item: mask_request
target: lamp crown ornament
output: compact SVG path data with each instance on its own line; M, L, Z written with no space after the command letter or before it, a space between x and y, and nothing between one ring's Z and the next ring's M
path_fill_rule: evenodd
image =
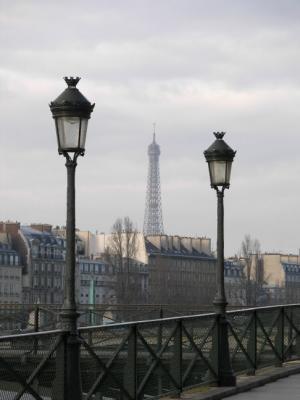
M214 134L216 138L221 140L224 136L226 133L227 132L214 132Z
M81 78L79 77L65 77L62 79L64 79L68 86L68 88L76 88L77 83L78 83Z

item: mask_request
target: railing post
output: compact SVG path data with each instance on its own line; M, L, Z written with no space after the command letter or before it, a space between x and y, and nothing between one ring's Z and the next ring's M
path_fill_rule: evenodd
M300 336L296 331L296 350L295 348L296 356L299 357L300 357ZM298 312L299 314L299 309L298 309L295 316L293 314L293 321L296 327L300 326L299 325L299 319Z
M56 357L55 364L56 362L55 377L53 384L52 393L52 400L65 400L67 395L66 380L66 376L67 362L66 364L67 356L67 348L66 344L67 340L67 336L65 332L62 338L62 340L58 347L56 351Z
M35 306L34 313L34 332L36 332L36 334L39 330L39 324L40 314L40 310L39 306ZM35 336L34 341L34 354L37 354L38 346L38 340Z
M131 333L128 340L128 347L127 362L124 369L124 386L127 391L132 398L136 399L137 389L137 327L135 323L131 328Z
M288 345L290 346L286 355L288 359L292 359L291 358L293 355L293 325L292 327L293 319L293 308L291 307L289 307L289 309L285 311L288 312L288 320L287 318L288 324Z
M247 344L247 351L249 356L252 361L253 365L252 365L250 370L246 373L249 375L255 375L255 374L257 367L257 314L256 316L257 311L255 310L254 309L252 316L252 320L250 324L249 331L249 338Z
M210 355L210 361L213 368L213 369L217 375L217 381L219 378L218 362L219 356L219 339L218 341L219 335L219 320L220 316L219 314L215 314L215 323L214 327L212 331L212 337ZM209 381L215 379L213 375L210 370L207 373L207 377Z
M182 391L182 321L181 319L177 321L177 327L174 336L174 353L173 358L171 361L171 368L172 374L178 386L177 394L178 393L179 395Z
M279 307L279 312L277 324L277 332L275 338L275 348L281 359L277 361L276 364L277 367L281 367L283 362L284 362L284 307Z
M163 326L161 322L160 322L158 326L157 346L157 352L158 354L161 349L162 345L163 331ZM158 368L157 371L157 381L158 379L157 393L159 396L162 392L162 377L161 368ZM161 307L160 309L160 319L164 318L163 317L163 311Z

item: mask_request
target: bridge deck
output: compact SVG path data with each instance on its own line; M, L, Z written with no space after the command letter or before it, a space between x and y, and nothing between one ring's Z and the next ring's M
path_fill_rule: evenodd
M300 398L300 375L298 374L273 382L275 383L270 383L258 388L256 388L250 391L239 394L232 396L226 398L229 400L277 400L288 399L295 400Z

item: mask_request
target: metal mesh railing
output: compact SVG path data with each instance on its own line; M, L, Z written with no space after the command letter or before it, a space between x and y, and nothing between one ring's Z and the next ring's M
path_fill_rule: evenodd
M0 400L29 400L33 399L44 400L52 399L54 394L54 388L59 386L59 376L57 376L57 366L56 362L57 356L57 352L65 339L65 333L61 331L50 331L46 333L3 336L0 339Z
M145 399L180 393L185 389L200 385L218 382L219 337L220 331L218 314L207 314L79 328L80 348L80 366L82 382L82 395L84 400L97 400L102 398L119 399ZM69 333L61 330L0 337L0 400L59 400L64 399L66 371L75 366L70 364L68 344ZM254 373L257 369L269 366L281 366L285 361L300 359L300 305L289 305L258 308L228 312L228 336L231 361L235 374Z
M218 381L218 318L214 313L205 315L189 316L156 320L79 329L83 342L81 353L81 364L83 386L86 400L103 396L115 399L139 399L154 398L173 393L178 393L185 389ZM280 366L284 362L300 358L300 305L266 307L227 312L229 349L233 369L236 374L246 373L251 374L260 368L273 365ZM93 359L92 374L86 367L88 358Z
M138 398L155 397L169 393L180 392L183 387L196 385L216 380L216 375L210 359L212 348L212 335L215 324L215 315L211 314L200 317L188 317L180 319L174 318L89 328L79 330L83 340L81 355L81 365L83 389L86 394L85 400L93 399L95 395L113 398ZM92 362L92 374L87 365L90 358Z

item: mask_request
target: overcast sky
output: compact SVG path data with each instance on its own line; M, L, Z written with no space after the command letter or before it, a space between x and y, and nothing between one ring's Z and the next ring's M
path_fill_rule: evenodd
M147 171L147 147L152 139L152 123L156 122L157 141L161 147L160 164L164 226L167 234L209 236L216 242L216 195L210 187L207 166L202 153L213 141L213 131L227 131L225 139L237 152L233 167L231 188L225 193L225 254L230 255L239 251L245 233L258 238L264 251L299 252L300 202L300 2L296 0L235 0L167 0L27 1L0 0L0 218L4 220L17 220L22 223L43 222L55 225L65 225L66 179L63 156L58 156L54 125L48 105L66 88L62 76L81 76L79 88L88 99L96 104L89 126L85 157L79 159L77 171L77 225L80 229L108 232L117 217L127 215L142 229L144 212Z

